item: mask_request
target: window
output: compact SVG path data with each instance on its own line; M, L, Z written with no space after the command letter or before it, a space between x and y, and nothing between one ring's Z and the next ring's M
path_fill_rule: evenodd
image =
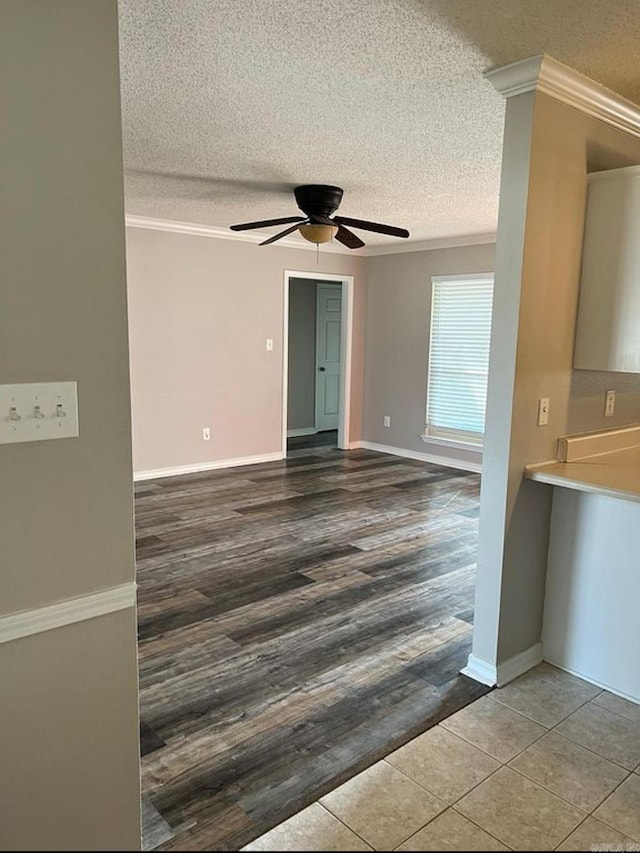
M427 386L426 436L482 445L484 434L493 293L493 274L478 274L465 276L445 276L432 278L430 349Z

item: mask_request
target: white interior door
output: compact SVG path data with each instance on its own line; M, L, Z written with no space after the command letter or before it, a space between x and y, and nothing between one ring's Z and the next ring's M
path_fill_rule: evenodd
M317 289L316 334L316 427L317 431L337 429L339 424L341 357L342 286L338 284L319 284Z

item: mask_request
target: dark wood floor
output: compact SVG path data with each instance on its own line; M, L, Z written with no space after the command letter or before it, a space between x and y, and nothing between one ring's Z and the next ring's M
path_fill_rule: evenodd
M338 434L337 430L324 430L308 436L293 436L288 438L287 442L288 454L303 449L312 449L322 447L328 448L329 447L337 448L338 440Z
M294 450L286 461L140 483L136 486L143 795L146 821L146 846L172 850L235 850L487 690L459 673L470 648L477 529L479 477L364 450L344 452L328 446Z

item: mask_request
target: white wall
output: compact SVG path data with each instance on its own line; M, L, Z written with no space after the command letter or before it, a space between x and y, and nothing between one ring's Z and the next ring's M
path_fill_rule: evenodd
M554 491L543 629L544 656L551 662L607 689L640 703L640 636L637 610L640 599L640 573L638 569L638 528L640 524L640 503L559 488Z

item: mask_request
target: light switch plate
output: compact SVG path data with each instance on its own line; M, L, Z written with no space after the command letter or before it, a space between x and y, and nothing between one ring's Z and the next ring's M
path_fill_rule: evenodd
M538 403L538 418L537 420L538 426L542 426L547 425L549 421L550 398L539 398Z
M64 382L34 383L0 385L0 444L36 441L75 437L79 436L77 396L77 382Z
M616 390L608 390L605 395L605 399L604 416L609 417L613 416L615 409L615 404Z

